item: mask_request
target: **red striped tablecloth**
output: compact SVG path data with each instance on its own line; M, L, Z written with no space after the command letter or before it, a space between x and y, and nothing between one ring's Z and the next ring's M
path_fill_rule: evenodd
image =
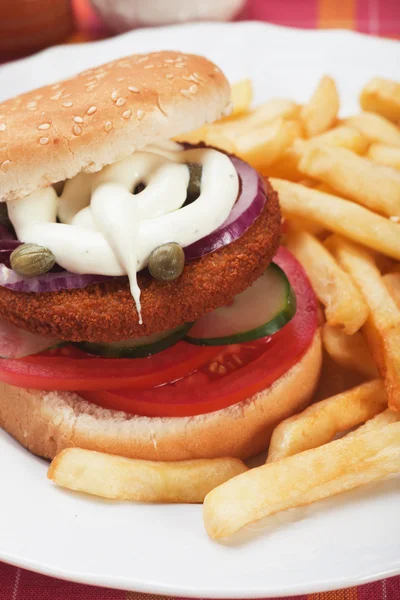
M240 18L261 20L288 26L311 28L347 28L374 35L396 38L400 37L400 0L248 0L248 5ZM155 600L164 598L137 593L110 590L66 582L36 574L0 563L0 600ZM400 577L350 589L298 597L298 600L400 600ZM73 0L77 19L77 30L69 41L78 42L102 38L108 35L108 31L91 10L88 0ZM293 596L285 600L295 600Z

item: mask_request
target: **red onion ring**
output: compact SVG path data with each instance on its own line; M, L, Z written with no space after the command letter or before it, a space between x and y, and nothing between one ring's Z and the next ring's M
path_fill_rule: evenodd
M217 229L207 236L184 248L185 258L187 261L199 258L233 242L241 236L254 222L261 213L267 200L264 183L260 175L251 166L234 156L229 156L235 167L241 181L240 192L237 200L225 222Z
M13 270L9 268L4 264L0 264L0 286L2 286L15 291L28 293L30 292L41 293L72 289L81 289L93 284L102 283L115 278L107 276L86 274L77 274L66 271L50 272L38 277L27 277L19 275Z

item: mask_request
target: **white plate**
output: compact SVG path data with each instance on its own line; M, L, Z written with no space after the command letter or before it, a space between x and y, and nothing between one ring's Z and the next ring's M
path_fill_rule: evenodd
M58 489L46 479L46 462L32 456L0 430L0 559L32 570L76 581L129 590L186 596L249 598L307 593L351 586L400 573L400 478L395 478L314 505L270 518L262 528L250 528L230 542L224 544L209 542L203 529L200 506L147 506L100 501ZM202 24L136 32L106 41L80 46L58 47L0 69L0 96L6 97L71 74L78 70L129 53L170 48L206 54L220 65L232 80L250 76L255 84L257 102L272 96L288 95L301 101L307 99L321 74L330 72L339 83L344 113L356 110L356 97L363 83L373 75L398 77L400 61L400 44L340 31L316 32L286 29L257 23L236 24Z

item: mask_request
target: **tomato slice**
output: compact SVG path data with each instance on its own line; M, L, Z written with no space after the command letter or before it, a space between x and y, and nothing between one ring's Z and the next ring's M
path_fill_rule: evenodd
M88 400L104 407L139 415L168 417L191 416L218 410L242 401L267 388L287 371L300 359L311 343L317 329L317 306L315 296L305 272L295 258L286 249L280 249L274 260L285 272L296 294L297 300L297 311L295 316L282 330L270 337L252 342L216 348L217 353L196 371L177 381L154 389L140 390L125 389L101 392L84 392L80 394Z
M99 390L119 388L129 386L130 389L143 388L150 388L176 380L194 371L218 353L218 349L193 346L185 342L181 342L160 353L144 359L112 359L92 357L70 346L41 354L13 360L0 359L0 381L19 387L46 390L62 390L66 391L85 390Z

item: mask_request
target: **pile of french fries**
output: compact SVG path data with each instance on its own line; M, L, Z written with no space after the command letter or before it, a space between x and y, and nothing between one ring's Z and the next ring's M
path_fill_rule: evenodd
M276 512L314 502L400 471L400 83L376 78L367 83L360 95L361 113L344 119L339 118L339 97L334 79L324 76L308 103L302 106L289 99L273 99L252 110L252 86L248 79L233 86L234 109L231 116L182 137L177 141L204 142L241 157L270 179L279 196L285 223L284 242L305 268L323 310L322 336L325 355L341 369L360 374L361 384L314 403L305 410L281 423L272 434L266 465L249 470L240 460L228 458L170 463L153 463L109 456L78 449L67 449L53 461L48 476L61 486L110 498L152 502L204 502L204 525L210 537L218 539L231 535L246 525Z

